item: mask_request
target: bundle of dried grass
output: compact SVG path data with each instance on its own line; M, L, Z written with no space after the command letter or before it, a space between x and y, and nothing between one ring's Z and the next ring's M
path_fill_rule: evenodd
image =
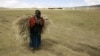
M25 44L26 46L29 42L29 16L24 16L20 17L13 22L13 26L14 32L16 36L16 38L21 45Z
M30 16L23 16L21 17L20 17L13 22L13 26L14 32L17 38L16 38L21 45L24 45L22 44L27 45L29 42L29 35L30 37L29 28L29 20ZM48 27L46 27L49 23L49 22L46 16L43 16L44 20L45 20L45 24L43 30L41 31L45 32L43 31Z

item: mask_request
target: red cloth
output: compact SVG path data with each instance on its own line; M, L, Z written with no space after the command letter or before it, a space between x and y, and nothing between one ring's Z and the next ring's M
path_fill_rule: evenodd
M32 16L31 18L30 16L29 25L30 23L30 28L34 26L36 23L36 21L34 16ZM41 21L41 25L44 26L44 20L41 16L41 20L39 21Z
M35 23L35 17L31 16L33 17L30 17L30 22L29 20L30 28L35 25L36 21Z

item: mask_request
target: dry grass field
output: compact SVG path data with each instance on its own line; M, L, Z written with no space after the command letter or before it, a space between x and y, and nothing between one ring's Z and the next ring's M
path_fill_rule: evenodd
M42 36L42 46L40 50L33 50L33 51L26 47L25 46L27 45L21 45L20 41L19 40L21 39L17 39L15 35L13 28L12 30L13 24L14 21L15 23L15 20L24 15L29 16L33 15L34 14L34 10L0 10L0 56L100 56L100 11L74 11L68 10L70 11L64 10L41 10L42 14L42 15L46 15L50 21L50 23L44 34Z

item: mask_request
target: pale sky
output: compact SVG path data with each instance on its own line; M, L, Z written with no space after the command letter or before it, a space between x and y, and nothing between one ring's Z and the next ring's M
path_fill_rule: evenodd
M100 0L0 0L0 7L14 8L30 8L34 7L38 8L42 8L47 7L45 8L50 7L69 7L82 6L95 5L99 4L100 6Z

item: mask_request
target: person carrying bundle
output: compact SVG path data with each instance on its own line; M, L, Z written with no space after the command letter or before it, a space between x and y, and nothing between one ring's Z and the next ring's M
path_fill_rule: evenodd
M30 17L29 23L30 27L29 25L30 31L30 44L29 44L32 49L34 48L38 48L41 47L41 34L44 26L44 22L45 23L43 18L41 16L41 11L39 10L35 10L35 15Z

